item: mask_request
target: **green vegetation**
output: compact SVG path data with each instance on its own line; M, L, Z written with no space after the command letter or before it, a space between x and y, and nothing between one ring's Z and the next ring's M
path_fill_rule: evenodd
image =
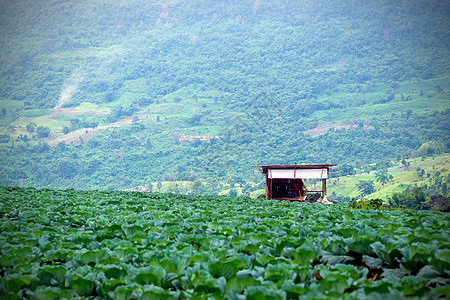
M450 1L257 0L253 1L150 0L94 1L37 0L33 1L0 1L0 187L0 228L0 299L112 298L117 299L223 298L318 299L444 298L449 296L449 216L439 211L449 211L450 158L449 153L450 103L450 41L448 37ZM251 165L336 163L328 184L329 198L337 204L328 206L262 200L257 198L264 187L262 177ZM316 182L305 182L312 191ZM137 190L146 192L120 192L116 190Z
M9 187L0 189L0 296L10 299L30 298L49 299L76 297L119 299L140 298L144 299L199 298L235 299L243 295L248 299L258 299L263 295L272 299L296 299L300 296L305 299L331 298L336 299L370 299L386 297L435 299L448 297L450 257L448 241L450 219L448 214L426 211L351 210L342 206L263 200L252 200L246 197L216 196L186 196L169 194L126 192L57 190Z
M321 0L312 2L295 0L277 1L172 1L108 1L7 1L0 4L0 120L0 184L4 186L33 186L38 188L115 190L155 188L160 181L163 190L195 194L246 193L261 189L261 177L251 170L251 165L301 163L337 163L339 178L378 163L440 156L449 152L450 86L448 33L450 5L448 1L379 1ZM380 171L377 178L357 178L373 181L376 194L383 191L404 192L395 175ZM336 199L358 197L360 193L353 181L348 195L338 194ZM442 185L432 182L425 188L443 191ZM388 195L374 196L385 200Z

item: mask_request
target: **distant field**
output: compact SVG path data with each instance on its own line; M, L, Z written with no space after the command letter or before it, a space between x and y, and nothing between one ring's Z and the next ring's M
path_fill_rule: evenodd
M347 93L338 91L331 96L319 98L319 102L335 102L346 101L350 103L360 103L362 100L365 104L338 109L316 111L308 115L308 119L317 118L319 126L305 133L316 136L325 132L331 128L350 128L355 120L366 120L383 116L387 117L405 112L409 110L415 113L428 113L436 110L440 111L450 108L450 81L448 76L434 79L415 81L401 82L396 85L394 90L395 99L383 104L376 104L389 90L389 85L378 84L370 88L365 93ZM62 127L69 124L68 120L72 117L96 120L102 125L106 125L104 119L95 117L110 113L113 107L131 105L132 101L147 96L138 91L143 90L145 86L143 82L137 81L128 83L124 88L126 92L116 101L99 105L86 102L74 107L49 110L45 109L22 110L24 102L4 100L0 101L0 108L5 108L8 114L0 120L0 134L10 134L13 138L26 133L25 126L32 122L38 126L48 126L53 134L62 132ZM208 112L209 121L196 127L196 131L200 131L202 135L217 135L219 130L211 130L215 120L222 122L222 118L232 118L236 113L224 107L224 102L213 100L219 93L224 96L222 92L214 91L202 92L193 84L160 98L155 102L144 108L140 108L133 114L144 116L144 122L154 124L158 115L166 124L162 129L167 130L176 126L181 130L191 127L186 125L183 121L196 115ZM214 110L208 110L209 105L214 105Z
M389 172L394 178L383 186L380 182L376 182L375 171L373 171L369 174L365 173L361 173L354 175L335 178L329 178L327 191L329 200L333 201L333 195L341 197L360 198L360 192L357 188L358 181L373 181L376 192L365 196L365 198L380 198L384 200L395 192L403 192L408 187L417 186L432 185L432 180L431 175L436 174L439 170L441 178L449 178L450 174L450 154L445 154L437 156L429 157L424 159L418 158L406 160L410 165L405 167L398 163L393 167L389 168ZM308 189L321 189L321 183L317 180L312 180L306 183ZM264 189L260 189L251 193L252 198L264 193ZM423 169L425 174L423 178L420 178L416 170L418 168Z
M356 119L361 120L382 116L390 116L393 114L399 114L410 110L416 113L428 113L434 111L442 111L450 108L450 76L428 80L400 82L395 89L395 97L393 100L383 104L375 103L382 98L386 92L390 90L389 85L378 85L370 89L366 93L353 94L347 94L338 92L330 97L319 98L319 100L325 102L329 101L350 100L354 98L359 99L359 101L365 100L366 104L360 106L314 112L311 116L319 119L320 124L325 125L329 124L340 125L346 120L351 121ZM408 100L404 100L409 96Z

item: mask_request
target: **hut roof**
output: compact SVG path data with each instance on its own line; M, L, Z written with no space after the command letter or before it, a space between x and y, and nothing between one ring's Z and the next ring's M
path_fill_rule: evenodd
M304 165L300 165L294 164L296 165L269 165L253 166L251 167L259 168L263 173L267 172L268 169L322 169L324 168L329 169L333 166L336 166L336 164L316 164Z

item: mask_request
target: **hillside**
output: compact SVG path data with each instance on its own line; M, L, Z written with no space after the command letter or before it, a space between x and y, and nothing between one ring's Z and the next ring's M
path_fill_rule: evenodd
M349 201L353 199L365 198L366 199L382 199L385 204L395 205L389 201L393 194L398 193L407 193L412 192L414 188L422 188L427 194L434 195L439 194L444 195L448 195L448 188L450 184L450 156L447 154L435 156L413 158L400 161L391 161L380 164L374 164L366 166L362 168L352 170L351 175L342 176L331 171L331 178L327 180L328 198L336 203ZM321 181L312 179L304 181L308 190L321 190ZM255 190L250 193L251 198L255 198L265 193L264 188L259 189L255 186ZM371 183L372 189L368 191L362 190L361 182L367 182ZM379 174L384 172L392 178L387 177L385 182L381 182ZM450 204L448 199L446 204ZM241 192L240 188L236 189Z
M389 167L382 167L374 165L366 168L366 173L359 173L342 177L335 178L330 180L330 190L335 192L333 196L337 199L342 200L346 198L357 198L363 195L367 199L379 198L387 202L394 193L412 192L414 187L421 187L431 194L438 194L447 195L450 182L450 156L446 154L438 156L416 158L397 162L390 162ZM357 185L363 181L373 182L373 191L364 194L359 185ZM386 179L383 183L377 175L385 169L387 174L393 176Z
M373 164L448 153L450 112L449 25L450 4L446 1L274 1L116 1L38 1L1 2L0 48L0 185L87 189L168 189L187 193L253 192L262 181L251 165L278 163L337 163L337 176L348 175L348 170L364 168ZM183 192L178 182L187 182L193 187Z

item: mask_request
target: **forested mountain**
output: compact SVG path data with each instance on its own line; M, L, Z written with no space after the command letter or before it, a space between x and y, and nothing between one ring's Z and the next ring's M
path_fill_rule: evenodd
M192 193L216 192L239 185L247 192L257 187L262 179L252 165L279 163L337 163L339 175L352 173L353 168L386 161L444 153L449 151L450 87L449 51L450 1L424 0L290 0L92 1L21 0L0 2L0 185L19 185L39 187L88 189L125 189L162 186L156 182L192 181Z

